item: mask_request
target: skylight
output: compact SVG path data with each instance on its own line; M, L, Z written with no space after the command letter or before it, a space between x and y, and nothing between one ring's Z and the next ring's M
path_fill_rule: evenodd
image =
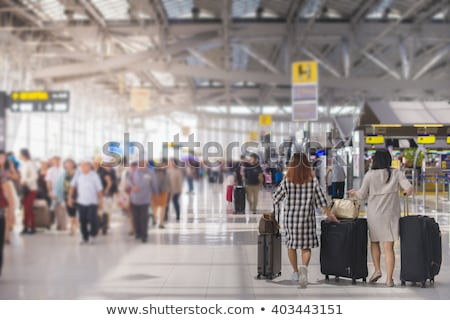
M127 0L92 0L92 2L106 20L129 20L129 16L128 12L130 7Z

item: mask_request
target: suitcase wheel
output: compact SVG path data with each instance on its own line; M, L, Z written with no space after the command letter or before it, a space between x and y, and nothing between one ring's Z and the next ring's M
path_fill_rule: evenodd
M339 276L336 276L335 278L335 282L339 282L340 279Z
M325 278L326 281L329 281L329 275L326 275Z
M364 284L368 283L367 282L366 278L364 278L362 279L363 283Z
M352 279L352 285L356 285L357 283L356 279Z
M401 286L404 287L406 286L406 282L402 280L401 282Z
M426 281L422 281L421 284L421 288L426 288Z
M435 281L434 279L430 279L430 285L433 285L434 287Z

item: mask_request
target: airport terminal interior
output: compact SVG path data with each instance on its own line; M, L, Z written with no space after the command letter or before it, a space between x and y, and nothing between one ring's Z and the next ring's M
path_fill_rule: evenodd
M450 299L450 0L0 0L0 299L196 299L201 300L240 299ZM330 237L323 220L341 218L341 223L330 222L336 229L368 220L367 243L355 234L348 237L330 252ZM391 215L395 221L388 226L391 240L381 240L381 279L372 260L373 246L369 240L380 231L373 226ZM386 183L394 188L380 193L371 183L367 199L352 200L381 169L390 173ZM303 267L298 249L299 272L293 273L286 244L299 248L312 248L309 266ZM292 182L298 171L292 164L299 153L307 159L297 166L305 169L312 180L299 175L300 186ZM275 207L273 194L291 188L303 188ZM386 277L391 263L385 244L393 242L395 263L392 281ZM411 232L404 231L416 222L422 225ZM267 233L260 228L263 223L275 229ZM368 270L358 277L360 263ZM378 201L389 193L389 202ZM381 158L390 160L381 168ZM279 220L279 234L273 221Z

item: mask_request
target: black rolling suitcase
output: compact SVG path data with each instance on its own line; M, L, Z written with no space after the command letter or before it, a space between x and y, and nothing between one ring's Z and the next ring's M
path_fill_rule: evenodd
M234 213L237 214L245 214L245 210L246 194L245 187L241 186L236 186L234 189L233 200L234 198Z
M258 234L258 251L257 260L258 264L257 271L257 279L273 279L281 275L281 234L277 228L276 232L269 234ZM275 221L279 221L279 209L278 212L278 219ZM274 212L275 215L275 209Z
M321 221L321 235L320 258L321 273L325 275L327 281L330 275L336 276L336 282L340 277L352 279L352 284L356 284L356 280L362 279L365 284L368 273L367 261L368 241L368 228L366 219L357 219L353 220L343 220L337 223L326 220Z
M407 198L405 201L405 209L406 215L400 219L401 267L400 277L402 286L406 286L406 282L420 282L423 288L426 286L426 281L430 280L430 284L434 284L434 278L439 273L442 261L442 249L441 234L439 224L431 217L421 215L409 216L408 203Z

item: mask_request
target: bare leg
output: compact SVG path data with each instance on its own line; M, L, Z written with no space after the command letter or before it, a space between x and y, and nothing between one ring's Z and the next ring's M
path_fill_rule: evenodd
M307 267L309 265L311 257L311 249L302 249L302 265Z
M289 260L293 269L294 272L298 272L298 266L297 255L297 251L294 249L290 249L289 247L288 252L288 254Z
M372 260L374 265L375 271L375 273L381 273L380 259L381 257L380 243L378 242L371 242L371 250Z
M160 213L160 225L163 226L164 226L166 211L166 206L161 206L160 209L161 210Z
M385 256L387 276L386 279L387 284L389 284L393 282L393 273L395 265L394 243L395 242L385 242L384 244Z

